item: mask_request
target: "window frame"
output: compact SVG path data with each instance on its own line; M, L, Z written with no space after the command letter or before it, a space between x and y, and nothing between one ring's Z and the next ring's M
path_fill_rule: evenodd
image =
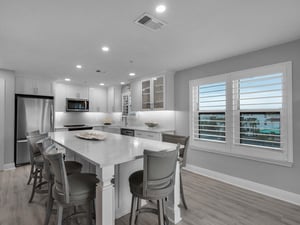
M190 94L189 98L190 102L190 137L191 135L190 144L191 149L218 153L243 158L249 159L287 166L291 166L293 162L293 145L292 100L292 62L285 62L276 64L253 68L230 73L206 77L195 80L190 80L189 85ZM284 137L284 144L281 151L278 149L274 150L270 147L262 147L236 143L236 139L240 134L240 112L245 111L236 108L238 99L233 96L233 91L238 89L233 88L234 83L238 80L253 77L266 75L279 72L283 74L283 87L282 108L280 111L280 129L281 137ZM226 82L226 99L225 122L226 139L225 143L218 143L213 141L203 140L194 140L193 132L194 120L193 116L195 112L194 109L195 102L199 101L199 95L195 101L195 94L193 90L201 85L212 84L210 83ZM279 110L269 110L272 111L279 111ZM250 112L254 110L247 110Z

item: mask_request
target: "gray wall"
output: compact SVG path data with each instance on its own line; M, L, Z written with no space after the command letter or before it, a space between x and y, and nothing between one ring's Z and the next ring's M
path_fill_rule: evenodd
M190 149L188 155L188 163L197 166L222 173L241 178L300 194L300 140L299 136L300 132L300 46L300 40L293 42L234 57L211 63L197 66L192 68L177 72L175 76L175 99L176 121L176 131L178 134L189 135L189 80L193 80L198 78L226 73L282 62L289 61L293 61L293 102L294 158L294 164L292 168L244 159Z
M4 146L4 164L13 163L14 161L14 110L14 106L15 84L15 75L13 71L6 70L0 69L0 78L4 79L5 81L5 124L0 124L0 125L5 127L5 131L4 138L5 141Z

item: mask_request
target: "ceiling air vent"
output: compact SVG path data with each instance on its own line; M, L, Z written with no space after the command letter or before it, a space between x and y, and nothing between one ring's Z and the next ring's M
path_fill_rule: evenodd
M166 25L166 23L162 21L157 19L150 15L146 13L145 13L141 16L134 22L142 26L147 29L154 31L160 30L162 27Z

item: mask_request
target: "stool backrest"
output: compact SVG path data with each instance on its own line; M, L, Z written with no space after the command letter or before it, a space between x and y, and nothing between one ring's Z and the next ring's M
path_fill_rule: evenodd
M162 136L162 141L165 142L173 143L178 144L178 143L184 146L184 147L179 149L179 156L182 160L182 166L185 166L186 164L187 151L188 147L189 140L189 136L182 136L170 134L163 133Z
M166 196L172 191L174 187L174 183L176 167L177 158L180 145L177 145L176 150L170 151L164 151L156 152L148 150L144 150L144 162L143 185L143 195L147 197Z
M28 136L27 137L29 150L31 163L32 162L34 161L34 157L39 156L41 154L39 149L36 144L38 141L43 139L47 137L49 135L47 134L38 134L40 135Z
M61 196L66 204L69 203L69 185L66 172L65 166L62 153L53 153L55 154L50 153L45 155L46 159L49 160L51 167L52 172L53 170L54 176L54 182L56 190L61 194Z
M36 136L41 134L39 130L35 130L33 131L27 132L27 136Z
M56 147L51 138L49 137L47 137L43 139L38 141L36 144L40 151L43 157L44 161L43 176L45 179L45 180L49 181L51 178L50 162L49 161L45 156L45 155L51 153L49 152L56 153Z

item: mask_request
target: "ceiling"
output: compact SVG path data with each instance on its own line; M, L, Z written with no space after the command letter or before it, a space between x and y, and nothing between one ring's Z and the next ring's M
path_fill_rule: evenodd
M17 75L36 77L47 77L59 80L69 77L75 82L93 84L98 84L102 82L109 85L129 80L128 72L135 72L137 76L153 75L158 72L168 70L175 71L228 57L295 40L300 38L300 0L294 0L176 0L69 0L53 0L49 1L33 0L0 0L0 68L15 70ZM149 13L157 18L167 22L167 26L156 32L149 31L132 22L145 12ZM160 3L166 4L167 9L164 14L156 14L155 7ZM110 46L110 51L105 53L100 50L103 45ZM78 64L84 65L80 71L74 67ZM98 68L101 72L97 73Z

